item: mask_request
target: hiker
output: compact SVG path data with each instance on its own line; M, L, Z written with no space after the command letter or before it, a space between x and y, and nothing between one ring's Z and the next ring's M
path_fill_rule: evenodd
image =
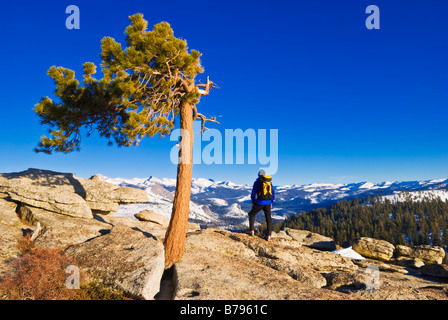
M265 174L265 170L259 170L258 177L254 183L251 195L252 205L252 210L248 213L249 217L249 230L250 235L254 235L254 230L255 216L260 210L264 210L265 217L267 224L267 231L266 240L269 241L271 237L272 227L271 209L275 196L274 190L271 181L271 176Z

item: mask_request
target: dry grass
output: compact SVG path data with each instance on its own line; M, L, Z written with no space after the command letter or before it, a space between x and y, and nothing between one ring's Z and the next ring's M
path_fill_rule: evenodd
M74 265L78 266L76 261L68 255L63 253L61 249L50 249L35 246L30 239L31 233L18 240L17 244L20 255L11 262L11 270L0 278L0 299L11 300L125 300L129 299L120 290L114 290L94 281L87 283L83 283L84 275L80 273L80 289L69 289L66 285L66 281L70 274L66 272L66 268L70 265Z
M34 246L29 234L18 241L18 248L21 254L11 262L11 270L3 276L0 282L0 290L4 299L19 300L27 299L36 300L62 300L73 299L77 292L66 287L66 280L69 275L65 271L69 265L76 265L76 261L67 255L63 254L60 249L51 249Z

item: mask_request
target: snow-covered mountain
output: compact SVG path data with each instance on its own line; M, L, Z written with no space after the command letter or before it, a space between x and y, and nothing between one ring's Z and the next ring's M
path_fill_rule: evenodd
M300 211L318 207L325 207L343 199L348 199L379 195L393 201L399 201L410 195L417 199L432 197L439 197L443 200L448 200L448 191L444 191L448 186L448 179L439 179L437 180L415 181L403 182L399 181L375 183L369 182L364 182L345 184L330 184L286 185L275 187L276 195L276 200L272 210L272 217L274 221L280 221ZM197 178L192 181L192 191L190 205L190 221L203 225L235 229L246 227L248 218L247 214L251 208L250 192L253 186L236 184L228 181L215 181L211 179ZM111 178L99 175L102 180L122 186L130 186L144 189L148 194L150 202L139 204L121 205L119 210L115 215L132 217L136 213L142 210L151 209L167 217L171 215L172 204L176 183L175 179L159 178L155 177L127 179L117 178ZM261 211L257 216L257 221L264 222L264 216Z
M443 201L448 201L448 190L421 190L419 191L414 191L408 192L396 191L391 195L387 195L382 197L383 199L387 199L393 202L403 202L408 200L415 201L419 202L419 201L439 199Z

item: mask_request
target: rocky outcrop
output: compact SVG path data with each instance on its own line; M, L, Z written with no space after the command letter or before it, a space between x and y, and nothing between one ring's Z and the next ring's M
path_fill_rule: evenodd
M33 169L29 169L22 172L0 174L0 193L5 193L13 200L35 207L71 216L85 218L93 218L92 213L96 213L109 214L117 211L120 203L136 203L148 201L147 193L143 190L127 187L121 187L105 182L94 176L90 179L85 179L77 177L71 173L60 173L47 170Z
M415 258L411 258L403 256L399 256L395 258L394 262L398 265L410 268L412 268L416 269L421 267L425 265L423 261L419 259Z
M397 299L447 299L444 283L432 282L411 273L404 267L380 260L366 259L360 260L341 257L337 254L307 247L283 232L274 233L271 241L267 242L260 238L218 229L207 229L188 234L185 257L175 266L175 289L173 293L174 298L184 300L207 299L338 299L374 299L378 300Z
M398 256L407 257L420 260L426 264L441 264L445 256L445 252L443 248L439 247L432 247L428 245L423 245L417 246L412 248L407 246L401 245L396 245L396 255Z
M0 195L0 275L10 267L10 262L18 255L17 240L28 232L35 234L35 244L42 247L63 249L77 260L80 268L93 279L108 286L121 289L126 295L141 299L165 298L186 300L195 299L263 299L310 299L314 300L359 299L447 299L446 277L447 265L430 264L414 269L393 264L398 260L411 259L423 262L421 258L412 258L409 249L398 248L395 252L404 252L409 256L399 256L392 260L393 246L379 240L362 238L354 242L359 254L369 259L350 258L326 250L335 248L334 240L308 231L289 229L273 234L271 241L241 233L212 228L201 230L197 225L189 224L184 258L172 268L173 279L162 277L164 266L163 240L169 220L152 211L144 211L136 215L139 220L111 215L73 216L27 205L23 202L11 201L13 192L5 187ZM98 202L103 192L99 190L89 192L90 197L86 196L87 189L105 187L112 195L114 190L119 194L120 188L96 183L94 178L80 184L85 186L84 193L77 194L86 202ZM441 250L423 247L418 250L433 254ZM122 196L110 195L107 201L122 201ZM368 285L372 279L378 279L378 287ZM48 192L53 192L42 180L38 180ZM139 197L125 196L136 201ZM62 190L70 188L62 183ZM171 289L167 291L166 282Z
M11 200L16 201L35 207L67 215L84 218L93 218L91 209L83 198L72 191L68 191L58 187L43 187L30 183L26 180L16 179L0 179L0 191L8 194Z
M278 271L265 265L249 259L218 252L211 252L205 249L195 249L187 248L184 257L175 267L175 285L174 300L199 300L203 299L216 300L322 300L348 300L350 296L334 291L319 289L295 280L284 272Z
M354 260L354 263L360 267L364 268L373 267L371 266L376 267L379 271L394 272L405 274L409 273L406 269L398 265L382 262L384 261L380 261L369 259L364 259L362 260Z
M428 265L422 266L419 270L425 275L434 276L432 277L448 278L448 265L436 264L430 264Z
M376 259L384 261L388 261L392 258L394 251L395 247L390 243L386 241L374 239L366 237L361 237L361 238L354 240L352 244L352 249L356 252L360 254L365 257Z
M82 267L89 275L101 280L107 286L117 288L136 298L145 299L152 299L160 290L160 281L164 271L164 251L162 243L152 236L142 231L134 230L128 227L119 225L111 229L111 232L103 236L95 238L90 241L70 246L65 252L75 258Z
M322 272L338 271L353 272L359 269L351 260L329 252L315 250L305 246L297 245L298 242L291 237L274 237L269 243L260 238L238 233L233 233L225 230L209 228L201 231L190 233L187 238L185 255L181 262L175 265L176 275L176 299L207 299L214 296L231 299L297 299L299 291L301 299L342 299L347 297L341 296L335 292L320 296L316 290L327 285ZM192 268L208 272L200 273L200 277L194 275ZM234 267L230 268L226 267L226 260L231 260ZM219 268L217 260L222 261ZM229 284L229 277L233 279Z
M322 235L305 230L301 230L288 228L285 229L286 234L303 245L313 248L321 250L329 251L333 251L337 249L336 242L332 239L328 237L322 236Z
M146 202L149 200L146 191L137 188L127 187L122 187L103 181L98 176L94 176L88 179L77 178L85 191L85 200L94 213L107 214L113 213L117 211L119 207L119 204L125 204Z
M356 289L361 289L365 288L368 275L362 272L358 273L352 273L330 272L332 273L327 273L323 275L327 281L326 288L334 290L344 287L350 286Z
M159 214L152 210L144 210L134 214L134 217L141 221L143 221L150 222L156 224L165 229L169 226L170 219L166 217ZM200 226L196 223L188 222L187 229L187 230L191 232L191 231L200 230Z
M144 210L134 214L135 218L136 218L141 221L146 221L155 223L165 227L167 227L169 223L170 219L164 216L157 214L155 211L151 210Z
M22 229L27 229L28 226L23 223L19 218L15 211L17 206L15 203L3 200L0 196L0 275L7 270L8 264L7 262L16 257L19 253L17 247L17 240L24 235Z
M38 208L28 207L22 204L18 207L15 203L0 198L0 275L8 270L10 266L9 261L18 256L17 240L27 232L34 233L42 224L42 231L35 241L35 245L48 248L61 248L76 259L82 270L96 281L100 281L107 286L121 289L126 295L142 299L152 299L159 290L160 280L164 270L164 253L162 240L166 230L157 225L150 222L142 222L126 218L110 216L96 216L96 219L75 217L55 213Z

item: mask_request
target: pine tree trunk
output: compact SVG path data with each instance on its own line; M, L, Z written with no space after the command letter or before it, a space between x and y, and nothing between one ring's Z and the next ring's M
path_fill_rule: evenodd
M188 220L191 189L193 158L192 160L193 142L193 110L191 105L186 104L180 106L180 123L181 133L179 157L179 161L177 169L177 175L176 188L172 211L171 219L165 235L164 245L165 249L165 268L169 268L174 264L180 261L184 253Z

